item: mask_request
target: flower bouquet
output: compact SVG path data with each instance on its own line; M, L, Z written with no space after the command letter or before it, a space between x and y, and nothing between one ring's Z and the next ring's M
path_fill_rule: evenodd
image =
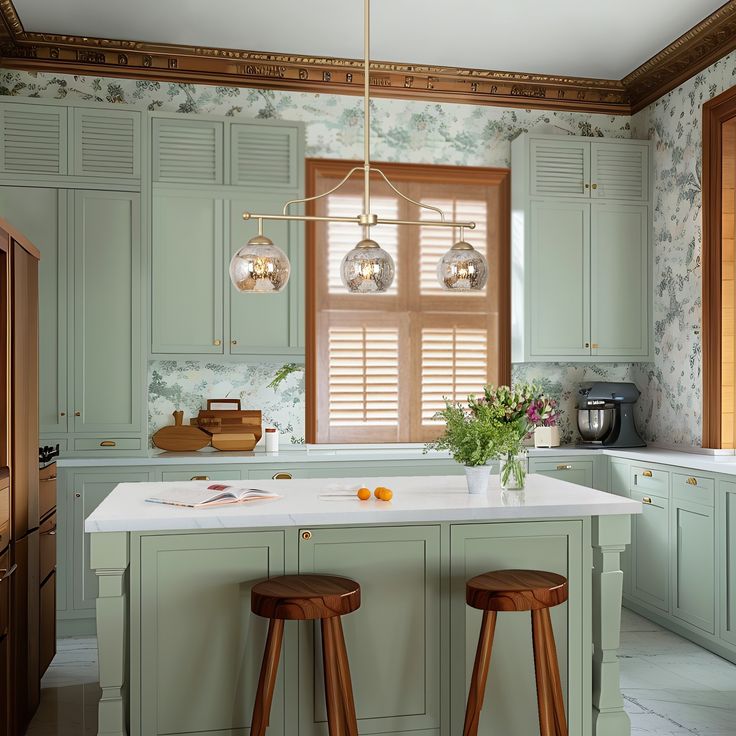
M543 394L532 402L528 410L529 421L534 425L534 443L536 448L547 447L559 447L560 443L559 429L557 425L559 418L558 403L553 399Z

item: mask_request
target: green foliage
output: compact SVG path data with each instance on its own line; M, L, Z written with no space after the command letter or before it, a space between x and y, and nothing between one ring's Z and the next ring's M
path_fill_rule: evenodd
M435 416L445 421L446 426L445 431L439 439L427 446L425 451L432 449L449 451L455 461L463 465L472 466L484 465L494 457L497 438L497 425L484 416L480 417L470 414L460 405L446 402L446 407Z

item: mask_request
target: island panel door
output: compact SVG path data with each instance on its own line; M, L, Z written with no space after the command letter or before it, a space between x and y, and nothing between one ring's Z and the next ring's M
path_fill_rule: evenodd
M736 483L720 482L718 488L718 511L717 515L719 540L718 545L718 573L721 593L720 612L720 635L723 640L732 644L736 645Z
M248 736L255 694L269 621L252 614L250 610L251 587L259 580L284 573L284 536L282 531L241 532L237 531L144 536L140 537L140 588L133 598L132 631L139 630L139 638L133 637L133 658L139 658L140 666L131 666L131 671L141 673L139 682L131 682L133 736L161 736L168 734L223 736ZM284 735L284 667L281 663L268 736Z
M453 525L451 529L450 637L451 721L450 734L462 733L467 694L477 646L482 613L465 605L465 585L469 578L487 571L518 568L552 571L569 577L570 601L552 609L551 614L566 705L570 736L582 736L588 733L591 710L590 648L581 651L580 642L592 640L589 611L585 612L583 602L589 597L590 561L585 565L583 550L583 522L560 522L472 524ZM538 723L530 612L502 612L498 616L485 699L480 721L479 736L507 736L511 734L538 734Z
M301 573L337 574L355 579L361 586L362 602L359 610L342 618L351 671L360 734L392 734L440 729L440 534L438 526L384 527L311 530L311 539L300 535L299 568ZM319 629L310 623L301 624L299 649L300 675L300 736L327 736Z

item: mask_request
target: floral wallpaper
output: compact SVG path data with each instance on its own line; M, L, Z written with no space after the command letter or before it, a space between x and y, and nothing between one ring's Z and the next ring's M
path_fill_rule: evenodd
M149 435L161 428L173 423L172 412L178 409L183 409L185 424L206 406L206 399L239 398L243 409L261 409L263 426L274 426L279 429L281 445L304 443L304 375L302 370L290 372L276 387L271 385L283 364L258 363L252 364L229 362L160 360L149 362Z
M640 428L649 440L665 444L700 444L701 435L700 274L700 204L701 104L736 82L736 54L730 54L632 117L380 99L372 101L372 149L376 160L482 166L509 166L511 140L523 131L584 136L654 138L654 273L655 361L651 364L547 364L514 366L514 380L540 380L567 408L562 432L566 439L574 437L574 391L582 380L633 380L644 393L638 407ZM42 98L97 101L192 114L210 113L248 118L283 118L305 121L307 132L307 154L312 157L362 158L362 100L357 97L22 72L0 70L0 94ZM303 402L298 375L293 375L275 393L266 386L278 366L219 364L210 361L178 363L152 362L150 380L151 428L166 422L175 398L190 411L203 398L226 390L260 400L293 441L303 441Z

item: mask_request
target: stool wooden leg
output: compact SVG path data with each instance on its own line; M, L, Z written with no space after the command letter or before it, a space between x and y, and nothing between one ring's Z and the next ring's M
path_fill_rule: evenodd
M531 615L535 672L538 705L540 736L556 736L556 731L552 698L551 685L549 679L549 668L547 660L547 646L546 642L547 632L544 626L542 614L546 609L532 610Z
M463 736L477 736L480 717L489 669L497 614L493 611L484 611L476 654L472 677L469 690L464 727Z
M336 656L340 690L343 709L345 727L347 736L358 736L357 720L349 664L340 616L328 619L328 625L333 629L333 636L336 646Z
M283 637L284 621L279 619L270 619L266 644L263 657L258 686L255 699L251 725L251 736L264 736L269 723L271 707L274 692Z
M557 736L568 736L564 702L554 637L549 609L542 609L539 613L545 633L545 650L550 690L553 706L553 710Z
M329 736L346 736L343 711L340 694L339 672L338 672L335 634L331 619L321 619L321 625L323 660L325 694L328 722Z

